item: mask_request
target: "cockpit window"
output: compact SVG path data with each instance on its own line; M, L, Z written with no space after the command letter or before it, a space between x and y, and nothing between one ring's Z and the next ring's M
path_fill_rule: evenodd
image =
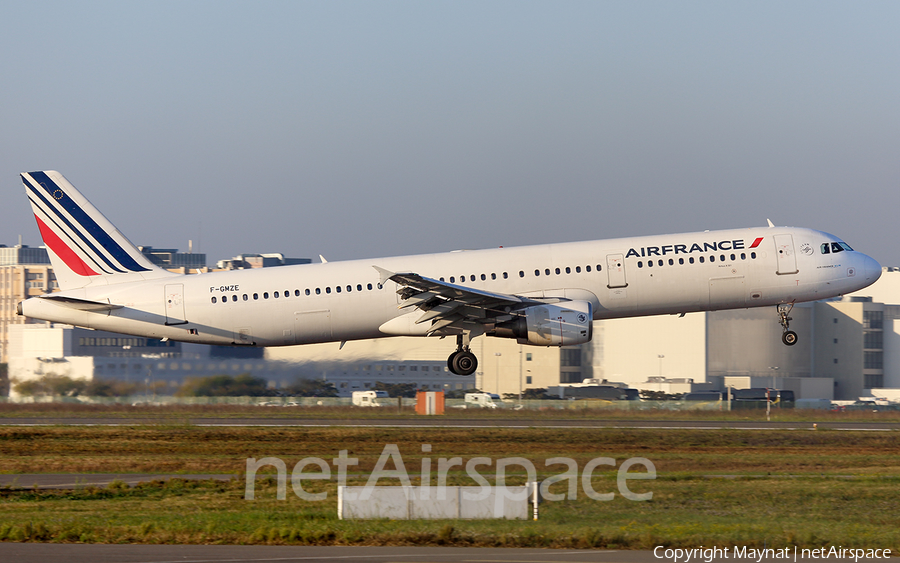
M822 254L837 253L845 251L852 251L853 249L847 244L843 242L826 242L821 245L821 250Z

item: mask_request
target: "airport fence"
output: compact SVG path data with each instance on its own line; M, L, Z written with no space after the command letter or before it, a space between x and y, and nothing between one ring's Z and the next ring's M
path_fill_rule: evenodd
M0 397L0 403L36 404L45 403L70 404L152 406L185 405L217 405L306 408L327 407L352 407L352 400L348 397L181 397L142 395L119 397L92 397L84 396L70 397L50 396L28 397ZM559 411L586 410L670 411L687 410L727 410L726 402L708 401L616 401L593 399L573 400L509 400L496 403L497 410ZM483 409L477 405L467 405L463 399L446 399L445 406L448 410ZM398 398L381 399L381 408L398 407ZM416 398L402 398L399 403L404 407L415 407Z

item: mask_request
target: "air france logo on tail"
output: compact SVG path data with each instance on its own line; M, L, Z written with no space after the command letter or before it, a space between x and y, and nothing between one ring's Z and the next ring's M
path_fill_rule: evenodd
M89 203L83 205L76 202L66 191L72 187L63 179L55 180L44 172L33 172L21 175L27 190L43 240L51 251L59 257L71 271L81 276L108 275L118 273L132 273L149 271L148 267L143 266L118 242L106 231L115 229L111 225L106 229L99 224L97 219L104 223L109 224Z

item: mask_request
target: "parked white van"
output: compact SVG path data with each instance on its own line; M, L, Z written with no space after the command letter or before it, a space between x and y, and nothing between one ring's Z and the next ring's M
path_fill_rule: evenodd
M465 393L465 403L467 407L472 408L478 407L485 408L498 408L500 400L500 398L498 394L479 392L481 393Z
M370 407L376 407L385 406L386 402L379 400L390 398L386 391L371 391L356 391L352 392L352 405L357 406Z

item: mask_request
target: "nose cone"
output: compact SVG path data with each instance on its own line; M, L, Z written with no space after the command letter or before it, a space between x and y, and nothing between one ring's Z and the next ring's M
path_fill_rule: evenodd
M863 270L865 274L865 279L871 284L878 280L882 274L882 267L876 260L866 255L864 257L864 263Z

